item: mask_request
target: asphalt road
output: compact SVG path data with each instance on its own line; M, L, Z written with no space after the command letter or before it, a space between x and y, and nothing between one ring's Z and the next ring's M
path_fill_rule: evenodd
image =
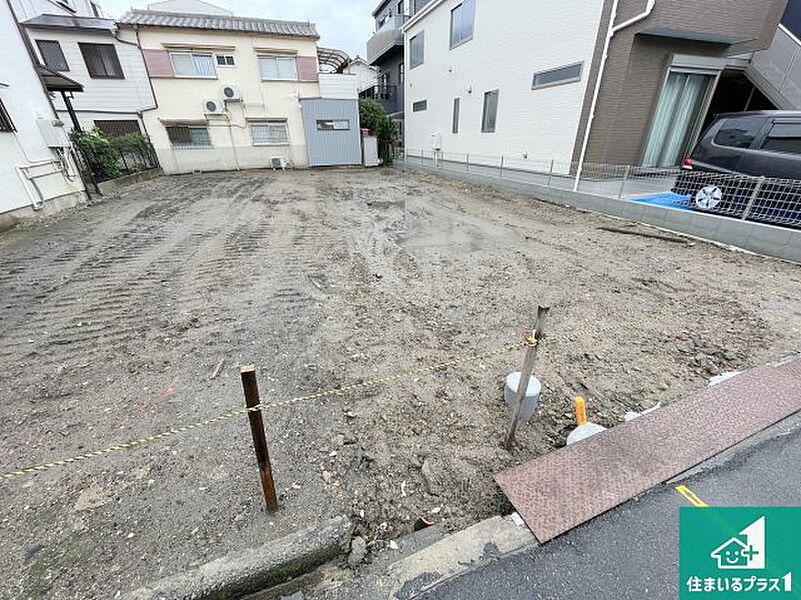
M447 582L419 597L427 600L544 599L608 599L676 599L678 583L678 508L690 504L674 490L674 483L662 486L578 528L542 547L535 547L492 563L483 568ZM780 430L770 438L734 453L724 462L680 481L710 506L800 506L801 499L801 428L797 424L790 432Z

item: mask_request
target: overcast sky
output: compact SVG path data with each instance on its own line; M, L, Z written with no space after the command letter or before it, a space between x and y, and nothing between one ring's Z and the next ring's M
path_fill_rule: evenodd
M315 22L321 36L320 45L344 50L351 56L359 55L365 57L365 44L373 31L373 21L371 14L379 0L347 0L343 2L334 0L209 0L214 4L227 8L239 16L246 16ZM157 0L100 0L105 12L112 17L119 17L132 6L136 8L145 8L147 4Z

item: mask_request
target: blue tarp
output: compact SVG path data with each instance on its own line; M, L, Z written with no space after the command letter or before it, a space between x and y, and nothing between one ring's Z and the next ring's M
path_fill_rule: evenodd
M628 198L630 200L654 205L674 208L691 211L692 207L688 203L688 196L684 196L670 192L665 193L659 193L640 197Z

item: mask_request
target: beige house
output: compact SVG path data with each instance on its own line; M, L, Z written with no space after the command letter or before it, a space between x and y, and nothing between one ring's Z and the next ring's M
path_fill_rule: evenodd
M317 43L319 37L314 24L239 17L221 8L194 0L171 0L150 5L147 10L132 9L119 20L120 37L137 43L141 48L158 107L143 113L144 122L165 172L175 173L199 170L230 170L273 166L277 164L300 167L309 165L300 99L321 97L318 76Z

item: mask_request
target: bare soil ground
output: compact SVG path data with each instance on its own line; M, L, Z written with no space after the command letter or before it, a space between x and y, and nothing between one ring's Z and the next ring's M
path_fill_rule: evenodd
M377 544L408 531L419 514L458 528L507 508L491 474L563 444L572 424L571 396L588 395L590 418L611 427L627 412L671 401L705 385L711 374L754 366L801 350L801 270L796 266L709 245L617 234L601 228L628 224L436 177L391 171L334 170L313 172L210 174L164 178L132 187L114 199L0 237L0 463L6 471L80 453L218 414L243 403L237 365L256 362L263 398L280 399L492 349L517 340L539 304L551 304L550 330L536 370L545 387L536 421L519 429L519 445L511 455L500 447L509 414L502 400L502 380L523 358L516 353L350 395L306 402L268 412L266 420L282 507L277 515L265 515L247 422L244 417L144 447L53 470L34 477L0 483L0 576L3 598L108 598L149 581L339 514L353 518L358 532Z

